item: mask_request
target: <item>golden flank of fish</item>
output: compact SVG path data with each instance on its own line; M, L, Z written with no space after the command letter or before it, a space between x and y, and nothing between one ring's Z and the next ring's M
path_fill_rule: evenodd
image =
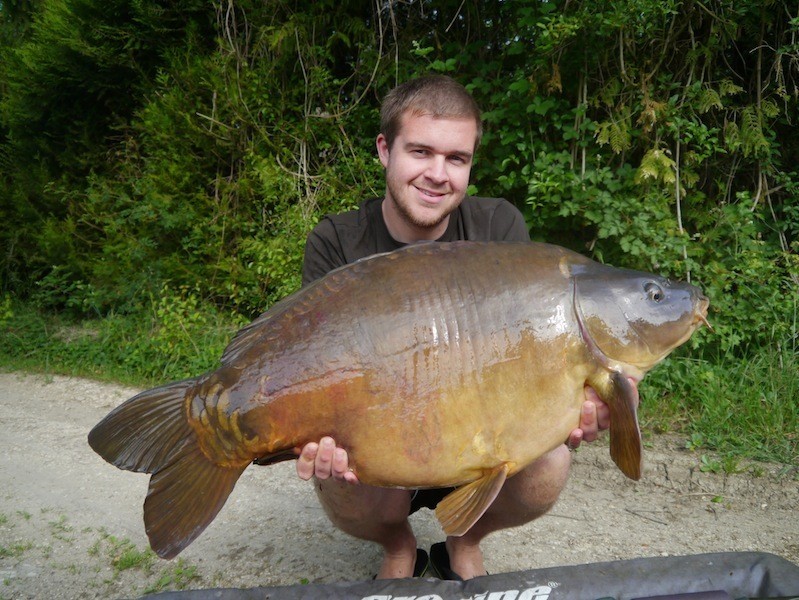
M435 509L446 534L462 536L487 509L506 479L563 442L578 424L586 385L592 386L611 408L610 454L624 474L638 480L642 470L641 443L633 391L627 377L637 380L706 322L708 301L697 288L644 273L607 267L563 248L543 243L457 243L416 245L344 266L282 301L238 333L224 353L217 371L143 392L115 409L88 434L94 451L119 468L152 474L144 509L145 525L152 547L161 557L173 558L192 542L217 515L244 469L254 461L263 465L296 457L297 448L328 434L348 451L351 466L363 484L404 488L457 487Z

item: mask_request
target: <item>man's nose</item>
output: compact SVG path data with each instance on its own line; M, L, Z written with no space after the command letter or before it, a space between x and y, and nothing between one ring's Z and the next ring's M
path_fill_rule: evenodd
M438 183L443 183L449 178L446 169L446 161L445 157L436 155L432 159L428 165L428 168L425 174L432 181Z

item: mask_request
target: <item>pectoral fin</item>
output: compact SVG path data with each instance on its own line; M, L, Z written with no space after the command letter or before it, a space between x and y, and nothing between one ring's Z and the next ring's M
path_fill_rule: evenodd
M622 472L628 477L634 480L640 479L643 466L641 436L637 419L636 394L631 383L623 374L615 371L611 374L608 397L603 396L610 409L610 453L612 458Z
M482 477L451 492L437 506L435 512L438 519L447 535L460 536L466 533L485 512L497 496L507 477L510 467L506 462L489 471L486 471Z

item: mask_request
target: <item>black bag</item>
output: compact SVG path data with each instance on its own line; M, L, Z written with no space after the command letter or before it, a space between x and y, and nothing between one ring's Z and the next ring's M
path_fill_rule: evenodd
M378 580L362 582L268 587L167 592L147 597L162 600L315 600L319 599L346 600L690 600L799 599L799 566L773 554L750 552L734 552L675 557L648 558L539 569L485 576L463 582L445 581L430 578L422 579Z

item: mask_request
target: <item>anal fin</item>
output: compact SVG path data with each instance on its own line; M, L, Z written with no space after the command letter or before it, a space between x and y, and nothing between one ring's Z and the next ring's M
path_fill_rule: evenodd
M465 534L480 518L496 498L506 479L510 468L509 463L503 463L492 469L487 471L478 479L455 490L449 494L437 505L435 513L446 535L460 536Z

